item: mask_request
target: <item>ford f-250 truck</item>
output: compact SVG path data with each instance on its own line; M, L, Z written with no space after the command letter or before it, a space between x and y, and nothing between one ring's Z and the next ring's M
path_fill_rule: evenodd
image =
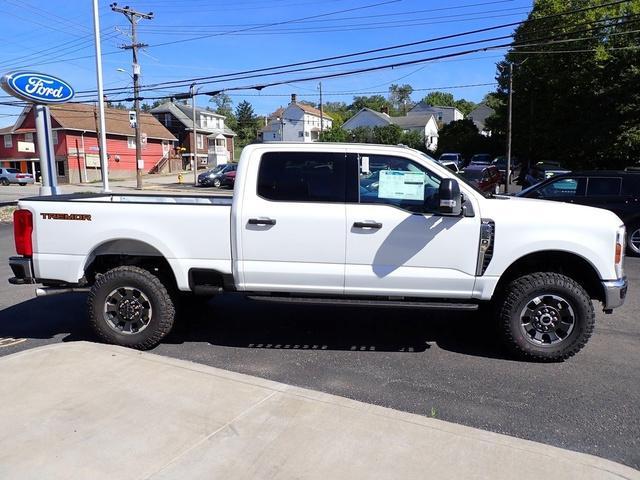
M311 145L278 143L246 146L239 162L233 199L226 197L99 194L39 197L22 200L14 216L17 256L9 260L15 276L11 283L42 283L39 294L88 289L89 320L98 335L107 342L140 349L153 347L171 331L180 292L209 296L232 291L276 301L367 305L371 307L414 307L471 310L483 307L476 328L495 321L507 346L520 357L541 360L564 360L586 345L596 322L592 299L601 302L605 313L623 304L627 288L623 270L625 230L620 218L608 211L569 204L482 194L426 155L402 146L316 143Z

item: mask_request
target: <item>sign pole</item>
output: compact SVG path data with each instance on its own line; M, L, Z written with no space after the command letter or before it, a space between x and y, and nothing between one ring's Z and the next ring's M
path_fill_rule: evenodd
M98 98L99 132L96 131L100 148L100 162L103 184L103 192L107 193L110 192L109 187L107 154L106 132L104 108L103 81L101 57L101 51L100 30L98 8L98 0L93 0L93 11L96 61L96 67ZM86 168L86 153L84 159Z
M40 189L40 195L56 195L60 193L57 184L57 173L53 143L51 135L51 119L48 105L34 104L35 115L36 131L39 154L40 154L40 162L42 182Z

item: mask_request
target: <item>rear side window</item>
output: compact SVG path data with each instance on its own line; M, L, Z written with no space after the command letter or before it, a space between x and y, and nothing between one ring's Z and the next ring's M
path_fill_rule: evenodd
M296 202L345 202L346 194L345 153L305 152L270 152L262 156L258 173L258 183L257 192L259 196L268 200Z
M588 179L587 188L587 196L604 196L611 195L613 196L620 195L621 191L621 178L609 177L593 177Z
M568 197L583 196L585 191L585 185L586 183L585 178L560 178L539 189L539 193L544 197Z

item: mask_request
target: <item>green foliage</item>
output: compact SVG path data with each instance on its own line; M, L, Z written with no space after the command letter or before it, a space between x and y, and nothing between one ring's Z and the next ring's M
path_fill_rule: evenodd
M350 142L351 138L350 134L339 126L334 125L332 128L326 130L320 134L320 142Z
M465 99L459 99L454 102L454 106L466 117L472 110L476 108L477 105L473 102L469 101Z
M370 127L358 127L350 131L353 143L373 143L373 129Z
M449 123L442 128L439 133L438 146L438 154L445 152L452 152L461 153L463 157L467 158L476 153L483 153L496 154L501 153L501 145L492 137L486 137L480 134L472 120L468 119L464 119Z
M254 141L257 137L257 133L259 126L259 118L254 113L252 105L247 101L242 101L237 106L235 112L235 118L237 123L236 132L238 136L238 144L242 147Z
M426 95L423 100L425 103L431 106L455 106L455 101L454 96L450 93L443 92L439 91L433 91Z
M341 125L355 114L345 102L326 102L323 106L323 110L326 114L330 115L333 120L333 126L339 126Z
M403 130L398 126L394 124L384 126L380 127L373 127L373 141L378 144L395 145L400 144L403 136Z
M389 88L389 101L396 111L404 114L414 105L411 101L411 95L413 92L413 88L411 85L407 84L400 85L396 84L392 84Z
M425 147L423 135L419 131L415 130L411 130L403 133L399 143L406 145L411 148L419 150L425 151Z
M638 26L624 21L640 13L640 0L633 0L575 14L552 18L540 18L573 9L603 4L601 0L566 1L556 0L537 0L527 21L516 29L515 41L525 43L554 34L560 40L571 38L578 41L548 43L529 48L523 47L507 55L498 76L499 86L496 97L500 100L495 116L487 123L501 135L506 131L507 111L505 99L508 91L509 79L508 63L514 63L513 89L513 150L515 154L530 161L559 160L571 168L619 168L634 163L640 156L640 136L638 130L640 123L640 55ZM597 24L592 23L619 17L624 19ZM576 34L586 28L594 28L587 34ZM529 50L547 54L525 54Z
M371 96L357 96L353 98L353 102L350 107L355 113L363 108L369 108L376 111L381 111L383 107L389 107L390 105L386 98L381 95L375 95Z

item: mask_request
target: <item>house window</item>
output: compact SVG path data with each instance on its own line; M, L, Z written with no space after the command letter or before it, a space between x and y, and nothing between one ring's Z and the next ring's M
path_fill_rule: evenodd
M298 131L299 137L303 137L304 136L304 132L303 131L299 131L299 133Z
M52 132L52 140L54 145L57 145L58 143L58 131L54 130Z
M25 133L24 138L26 143L27 142L33 142L33 133Z
M197 147L198 149L202 149L204 144L204 139L203 135L199 134L196 135L197 141Z
M164 122L165 126L170 126L172 122L171 115L170 113L165 113L164 116Z
M4 135L4 147L7 148L12 148L12 135L10 134L6 134L8 135Z
M136 144L135 137L127 137L127 144L129 149L134 149L136 148Z
M305 131L304 134L305 137L309 137L309 131Z
M61 177L64 177L65 175L65 165L64 161L58 161L57 164L57 175Z

